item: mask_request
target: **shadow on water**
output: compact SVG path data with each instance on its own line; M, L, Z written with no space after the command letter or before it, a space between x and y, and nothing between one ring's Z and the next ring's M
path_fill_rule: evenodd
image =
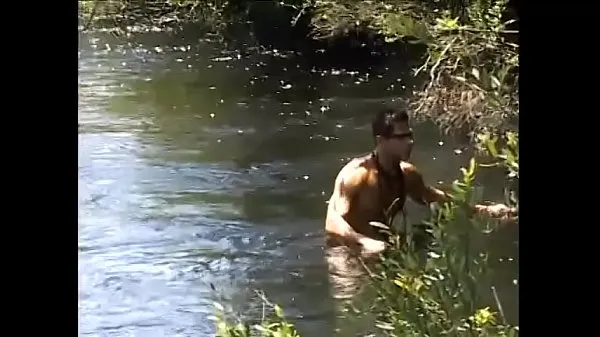
M83 334L140 332L144 335L211 335L214 327L207 317L213 312L211 283L245 313L254 289L263 289L270 299L282 305L306 335L331 336L337 324L321 239L325 206L335 174L348 157L370 150L369 119L380 104L405 96L410 76L407 64L387 63L378 72L364 73L333 69L317 71L304 65L301 57L277 52L224 51L208 43L177 40L157 34L125 43L83 35L80 49L79 156L80 201L80 290L81 330ZM469 157L465 146L447 138L442 145L437 128L426 124L416 126L417 138L414 160L429 182L450 182ZM498 175L485 176L486 199L501 199ZM408 209L417 221L428 213L410 204ZM517 250L510 245L503 244L507 260ZM503 276L510 283L518 266ZM515 296L514 286L505 293Z

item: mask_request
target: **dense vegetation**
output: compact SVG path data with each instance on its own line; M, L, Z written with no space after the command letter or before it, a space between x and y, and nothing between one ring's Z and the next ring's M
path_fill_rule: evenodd
M110 1L80 1L81 8L80 21L83 29L102 27L129 34L139 31L163 29L176 30L185 25L200 22L207 33L223 37L232 25L250 21L255 25L272 16L273 8L278 8L284 20L304 34L296 38L318 41L332 41L338 39L358 39L369 48L383 44L421 44L427 46L427 54L413 74L423 79L423 86L408 98L416 117L431 118L446 130L467 130L481 151L462 172L462 178L454 183L455 202L433 206L429 229L432 239L427 258L417 254L400 234L396 234L390 251L383 256L381 265L369 272L378 295L369 311L377 315L381 331L390 336L510 336L518 334L518 328L509 326L504 319L501 299L493 292L494 304L486 306L490 286L486 250L479 244L497 225L495 220L472 217L467 206L474 203L473 182L478 169L493 166L501 166L507 170L507 180L519 181L518 141L518 77L519 71L517 17L506 0L410 0L399 1L305 0L263 1L228 1L174 0L154 1L114 0ZM271 305L276 316L252 327L244 323L232 324L227 317L220 315L218 321L218 336L297 336L297 331L286 321L281 308ZM510 203L517 204L518 194L510 193ZM265 9L265 3L270 3L270 9Z

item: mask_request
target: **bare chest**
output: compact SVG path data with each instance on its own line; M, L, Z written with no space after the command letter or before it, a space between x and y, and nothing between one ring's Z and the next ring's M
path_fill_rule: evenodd
M403 208L406 198L406 193L403 181L401 179L382 181L378 181L374 179L371 183L365 186L355 201L357 211L370 221L380 221L385 222L386 218L389 214L387 212L394 214Z

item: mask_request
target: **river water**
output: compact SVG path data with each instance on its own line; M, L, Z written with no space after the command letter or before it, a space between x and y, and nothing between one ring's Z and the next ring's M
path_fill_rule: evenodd
M254 290L263 290L271 300L280 304L297 324L304 336L330 336L347 324L337 318L322 245L325 201L331 191L333 178L347 157L370 151L369 120L376 108L410 91L410 66L391 62L365 74L335 69L324 72L313 71L300 56L254 50L226 52L208 42L155 34L126 41L107 36L80 35L79 64L79 289L80 335L89 336L214 336L214 323L207 318L214 313L213 300L227 303L243 314L254 313ZM458 176L458 170L469 158L465 145L442 137L433 126L416 125L417 142L413 159L429 183L449 182ZM497 285L508 298L504 306L510 317L517 316L517 287L512 283L517 271L515 233L510 233L496 248L504 258ZM501 177L490 173L481 178L486 199L502 200ZM426 211L409 204L409 214L416 219L426 217ZM337 335L362 336L360 328Z

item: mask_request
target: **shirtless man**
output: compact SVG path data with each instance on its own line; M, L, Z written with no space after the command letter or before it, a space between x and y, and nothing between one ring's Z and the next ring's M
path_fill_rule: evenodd
M384 239L369 222L374 221L386 223L384 213L396 198L400 199L395 208L402 209L408 196L417 203L424 205L428 203L448 201L451 196L436 188L426 185L418 169L408 162L413 145L413 135L407 112L402 109L387 109L378 113L372 123L372 133L376 146L373 152L369 155L353 159L342 168L335 180L334 189L328 204L326 219L327 242L329 247L343 245L361 249L363 253L370 254L382 252L385 248ZM516 210L503 204L475 205L475 211L482 212L497 217L515 214Z

